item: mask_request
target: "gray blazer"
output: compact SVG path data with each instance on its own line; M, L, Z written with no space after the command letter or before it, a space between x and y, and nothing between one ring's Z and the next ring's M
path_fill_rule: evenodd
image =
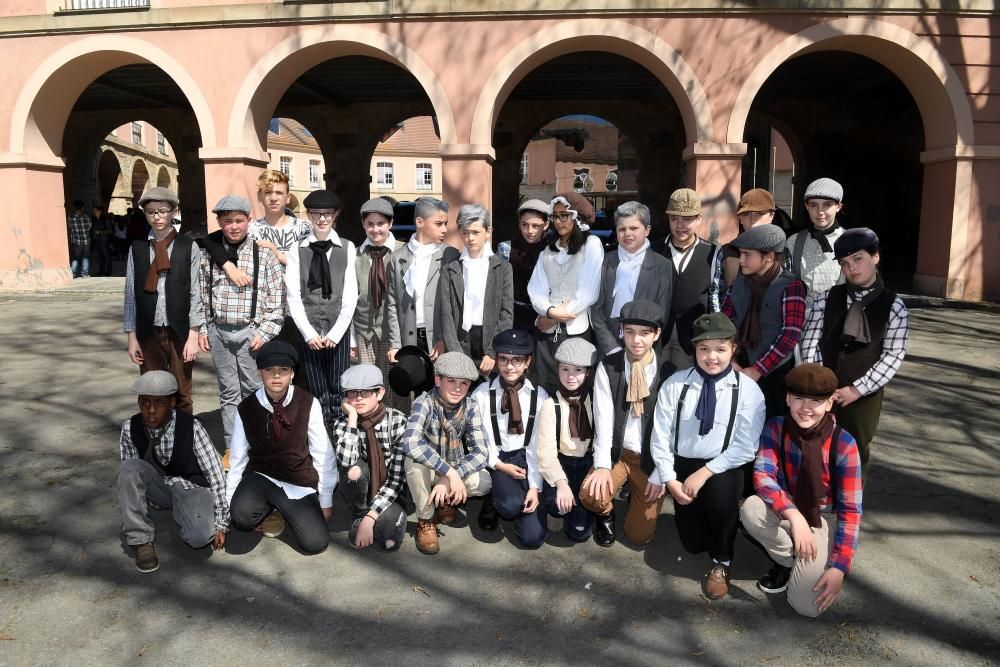
M633 298L651 301L663 307L665 316L659 346L667 343L662 338L664 331L668 337L672 329L673 266L671 261L649 248L645 254ZM614 302L614 292L617 269L620 261L617 249L606 253L602 268L602 276L600 293L598 299L590 310L591 321L597 341L598 350L602 356L621 345L618 333L620 328L618 318L611 318L611 312Z
M492 345L493 337L498 333L513 327L513 271L511 265L495 254L489 258L489 267L483 314L483 353L496 359ZM462 327L465 288L462 261L458 259L445 265L440 279L438 300L441 305L441 335L447 351L461 351L471 357L469 339L460 341L459 335L465 333ZM478 366L480 360L474 359Z
M417 303L406 291L404 276L413 263L413 256L407 243L393 253L387 274L387 283L388 301L386 322L389 334L389 344L391 349L398 349L404 345L417 345L417 332L415 308ZM459 251L444 243L432 256L424 296L424 320L428 345L433 346L440 338L440 308L437 302L438 285L442 265L459 257Z
M355 336L358 340L369 340L376 337L385 341L384 331L387 315L388 297L384 299L381 307L378 311L373 311L369 289L369 274L371 267L371 257L359 249L355 264L358 283L358 300L353 320ZM386 271L387 293L392 253L398 251L404 244L397 240L395 245L390 248L390 252L382 258Z

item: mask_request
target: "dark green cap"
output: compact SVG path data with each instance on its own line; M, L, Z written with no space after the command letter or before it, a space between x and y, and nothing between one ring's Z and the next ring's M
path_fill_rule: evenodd
M705 314L696 319L693 325L693 333L691 341L696 342L701 340L720 339L728 339L736 337L737 333L735 326L732 322L725 314L719 312L717 313Z

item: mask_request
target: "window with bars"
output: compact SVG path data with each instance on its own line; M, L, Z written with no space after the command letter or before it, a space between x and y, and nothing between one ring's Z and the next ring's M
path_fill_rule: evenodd
M416 163L416 176L415 181L417 190L433 190L433 166L429 163Z
M376 181L377 187L381 188L390 189L394 187L394 166L392 162L377 162L376 167Z

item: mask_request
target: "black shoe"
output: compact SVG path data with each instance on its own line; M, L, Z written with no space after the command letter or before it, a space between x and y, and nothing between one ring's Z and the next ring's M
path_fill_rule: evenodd
M762 591L769 594L774 594L784 592L787 588L791 572L791 568L776 564L771 569L758 580L757 587Z
M615 514L613 510L608 515L602 516L595 516L594 539L597 544L601 546L608 547L615 543L616 539L615 528Z
M481 529L485 531L491 532L496 530L498 526L499 518L492 500L492 494L484 496L483 504L478 519L478 524Z
M619 493L619 497L625 502L629 502L631 497L631 491L630 484L626 481L621 488Z

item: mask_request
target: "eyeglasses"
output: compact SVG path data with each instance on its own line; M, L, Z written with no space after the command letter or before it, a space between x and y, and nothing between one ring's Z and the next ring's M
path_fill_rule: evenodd
M327 211L309 210L308 215L312 218L319 220L324 218L332 220L337 215L337 211Z
M556 214L551 214L547 217L550 221L554 221L558 220L562 222L567 222L573 218L573 214L570 212L563 212Z
M169 216L172 213L173 209L161 209L157 210L148 210L144 212L147 218L155 219Z
M500 366L508 366L517 368L524 365L528 360L524 357L513 357L499 356L497 362Z
M366 389L362 390L347 390L343 393L347 399L355 400L359 398L366 399L371 397L377 394L378 389Z

